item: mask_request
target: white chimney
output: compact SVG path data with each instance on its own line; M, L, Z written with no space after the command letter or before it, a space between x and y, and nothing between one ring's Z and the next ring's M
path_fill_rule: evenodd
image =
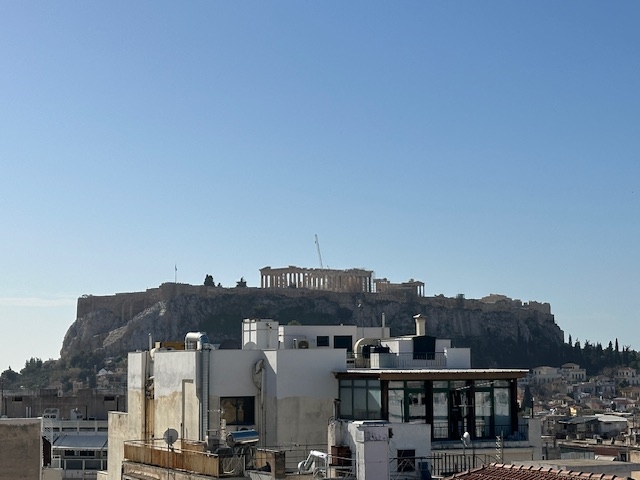
M425 336L426 334L426 316L425 316L421 314L418 314L413 317L415 319L416 331L416 336Z

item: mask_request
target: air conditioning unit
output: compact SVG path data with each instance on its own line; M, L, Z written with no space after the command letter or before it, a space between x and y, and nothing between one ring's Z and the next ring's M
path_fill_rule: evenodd
M293 342L293 348L296 349L308 349L309 347L309 341L304 338L299 339L294 337Z

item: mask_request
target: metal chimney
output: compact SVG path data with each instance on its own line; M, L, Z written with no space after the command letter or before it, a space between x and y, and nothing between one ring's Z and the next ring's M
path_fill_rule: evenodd
M413 317L415 319L416 331L416 336L425 336L426 334L426 316L421 314L418 314Z

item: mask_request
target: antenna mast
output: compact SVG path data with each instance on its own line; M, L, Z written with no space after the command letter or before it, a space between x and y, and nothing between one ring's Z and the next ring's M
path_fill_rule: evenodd
M315 235L315 242L319 259L320 267L322 269L324 269L324 267L321 252L318 237L316 233Z

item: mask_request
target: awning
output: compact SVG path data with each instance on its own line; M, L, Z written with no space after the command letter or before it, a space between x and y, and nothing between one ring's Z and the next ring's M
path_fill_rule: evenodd
M106 433L100 434L87 434L77 435L65 434L61 435L54 440L52 447L54 449L79 450L107 450L108 437Z

